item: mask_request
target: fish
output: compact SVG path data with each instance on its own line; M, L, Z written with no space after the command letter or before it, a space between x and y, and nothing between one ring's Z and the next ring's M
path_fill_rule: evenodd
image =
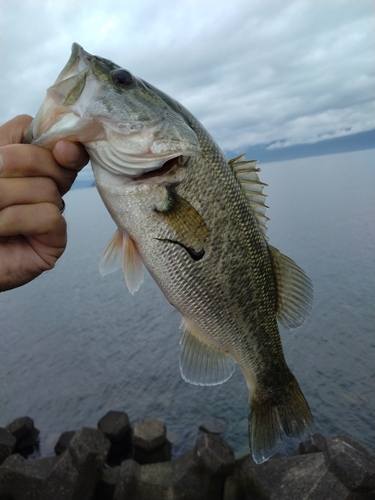
M23 141L50 149L61 139L81 142L88 151L98 192L118 228L101 255L100 271L103 275L122 267L128 289L133 295L143 283L143 265L147 268L166 298L182 315L182 331L179 363L183 379L192 384L209 386L223 383L231 377L237 364L245 378L249 394L249 446L254 461L259 464L269 459L279 448L283 439L304 440L313 429L314 419L305 396L285 360L279 328L295 329L304 324L312 310L313 286L306 274L297 264L270 244L267 235L266 197L256 160L247 160L245 154L229 160L205 128L183 105L129 71L105 58L91 55L75 42L68 62L50 88Z

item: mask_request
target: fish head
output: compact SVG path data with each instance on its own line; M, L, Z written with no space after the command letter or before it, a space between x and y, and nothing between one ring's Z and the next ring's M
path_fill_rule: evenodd
M23 141L51 149L61 139L80 142L84 144L90 155L93 166L104 169L114 174L137 177L145 173L162 167L167 161L180 156L197 156L200 152L199 142L196 135L183 116L163 94L145 82L109 60L90 54L74 42L70 58L53 85L47 90L47 94Z

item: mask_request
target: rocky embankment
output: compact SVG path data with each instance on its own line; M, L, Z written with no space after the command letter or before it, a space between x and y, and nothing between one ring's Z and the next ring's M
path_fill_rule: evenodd
M37 444L39 432L34 426L32 419L25 417L18 419L5 428L0 428L0 500L262 500L266 499L287 500L375 500L375 458L362 446L350 437L338 436L327 439L318 434L312 435L309 440L301 444L295 454L285 458L275 457L263 464L257 466L249 456L236 460L233 451L220 435L210 432L207 428L198 436L194 449L175 460L171 461L171 444L167 438L165 424L150 417L131 426L125 412L110 411L100 420L97 428L82 428L74 432L66 432L61 435L55 447L56 456L50 457L26 458Z

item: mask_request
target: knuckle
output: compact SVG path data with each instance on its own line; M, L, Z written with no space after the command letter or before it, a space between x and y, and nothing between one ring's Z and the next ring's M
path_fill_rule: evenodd
M35 158L33 152L34 147L26 144L10 144L2 146L1 150L3 161L2 177L20 177L35 171Z
M45 203L43 209L44 207L46 219L48 220L50 225L53 227L59 225L61 225L64 220L64 219L61 215L59 208L54 204L50 203Z
M44 198L45 196L46 201L50 201L58 206L61 204L61 197L57 186L53 179L46 177L42 177L44 178L40 178L40 184L41 192L44 193Z

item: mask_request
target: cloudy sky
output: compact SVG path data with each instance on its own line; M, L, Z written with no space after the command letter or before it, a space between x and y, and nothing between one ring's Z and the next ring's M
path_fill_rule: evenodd
M375 129L375 35L374 24L375 12L373 0L272 0L117 0L50 0L0 0L0 124L20 113L35 114L44 97L46 88L51 85L69 57L72 42L79 42L88 52L108 58L158 87L187 106L206 126L224 150L243 152L257 145L269 150L281 150L285 147L316 143L321 140L344 137L351 138Z

